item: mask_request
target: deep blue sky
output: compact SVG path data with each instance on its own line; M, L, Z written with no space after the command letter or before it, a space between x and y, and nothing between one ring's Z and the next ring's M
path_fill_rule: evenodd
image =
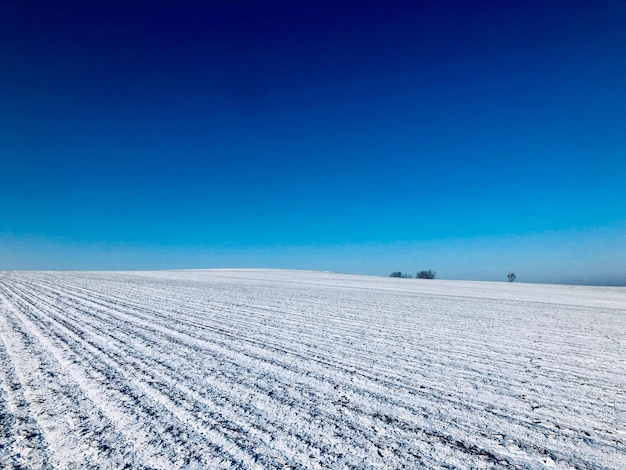
M377 274L433 268L444 278L502 279L512 269L521 281L610 282L626 278L626 26L626 5L621 1L400 1L42 2L0 0L0 269L136 269L239 266L297 267Z

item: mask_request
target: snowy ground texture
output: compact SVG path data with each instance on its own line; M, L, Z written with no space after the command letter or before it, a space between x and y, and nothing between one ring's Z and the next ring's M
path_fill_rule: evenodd
M312 272L257 270L213 270L123 273L21 272L0 273L0 468L22 468L230 468L253 469L292 468L372 469L385 468L626 468L626 288L584 287L381 278Z

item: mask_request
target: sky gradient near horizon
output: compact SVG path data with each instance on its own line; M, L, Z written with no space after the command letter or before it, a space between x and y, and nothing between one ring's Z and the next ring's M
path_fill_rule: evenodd
M37 2L0 0L0 269L141 269L239 267L309 268L382 275L398 270L434 269L444 278L502 279L513 270L521 281L626 283L626 7L622 1L391 2L257 2Z

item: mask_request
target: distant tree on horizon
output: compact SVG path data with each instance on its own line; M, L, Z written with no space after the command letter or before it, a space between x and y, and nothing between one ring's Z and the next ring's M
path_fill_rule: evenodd
M392 272L389 277L398 278L409 278L413 277L411 275L407 273L403 273L399 271L395 271L397 272Z
M509 282L513 282L516 278L516 276L513 272L509 272L511 273L507 274L507 278Z
M422 270L424 271L419 271L416 276L419 279L435 279L436 274L437 273L431 270Z

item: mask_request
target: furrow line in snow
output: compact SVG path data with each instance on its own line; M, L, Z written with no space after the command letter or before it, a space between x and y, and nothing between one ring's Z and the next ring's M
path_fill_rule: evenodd
M332 449L327 449L326 452L327 455L329 452L332 453ZM267 392L267 391L268 390L264 391Z
M468 376L470 380L474 377L471 365L467 360L468 353L467 349L461 352L465 354L464 361L459 361L457 357L450 357L450 362L454 364L462 363L463 367L457 369L456 377L463 375ZM488 382L481 385L484 386L488 386L497 390L507 386L507 383L499 383L497 380L498 371L497 370L489 374ZM476 356L476 360L471 363L476 364L474 368L479 367L485 360L485 358L480 356ZM400 377L406 376L407 371L402 368L394 373ZM386 367L384 363L379 369L383 372L388 371L393 369L393 367ZM570 380L559 380L558 384L566 384L572 381ZM267 329L263 333L263 337L267 339ZM359 346L354 344L350 346L354 349ZM510 364L506 364L507 367L502 369L506 371ZM583 377L580 381L581 383L587 378ZM381 345L381 349L389 345L385 344L386 345ZM409 361L404 360L403 363L409 363ZM472 348L475 350L479 350L481 348Z
M29 320L40 329L39 336L67 368L71 369L72 375L91 397L95 405L104 411L124 434L132 438L136 445L148 458L154 468L166 468L170 466L194 463L203 467L230 467L245 464L247 468L263 468L247 450L238 449L243 444L228 440L219 429L218 422L202 427L188 425L194 422L194 416L179 407L177 403L158 391L123 373L111 363L106 350L97 353L75 333L62 326L52 312L39 305L39 311L46 311L47 322L43 325L35 315L29 316ZM170 462L164 466L163 457ZM212 455L207 455L210 449Z
M38 424L33 417L28 403L24 397L22 385L17 375L13 362L6 349L7 336L10 334L5 321L0 320L0 460L5 468L16 469L28 467L34 469L44 469L49 467L45 440ZM0 290L0 317L7 317L9 305Z
M67 371L33 335L21 313L21 308L9 286L5 285L0 287L9 304L9 308L5 309L5 314L1 319L6 349L15 364L16 374L23 388L23 395L31 414L40 428L47 446L48 458L51 468L98 468L98 457L105 456L108 462L121 468L133 462L137 468L145 468L133 456L128 454L125 443L102 414L95 410L80 388L68 377Z
M479 365L485 362L486 357L471 353L481 349L480 347L474 347L474 345L470 345L470 346L450 357L450 364L462 363L465 368L459 368L457 375L467 375L471 378L472 376L471 365L475 364ZM489 381L489 385L496 389L502 385L508 385L505 383L501 384L497 382L498 371L497 370L490 374ZM406 367L410 366L410 360L404 357L402 362L406 364L404 367L397 371L396 375L402 376L406 376L405 372L411 372L410 369L406 369ZM381 344L381 350L390 345L389 342L385 344ZM358 349L359 345L357 344L352 344L351 349ZM560 380L558 384L565 384L569 382L566 380ZM264 339L268 337L268 331L265 330L263 335ZM468 362L468 358L473 357L476 359L471 363ZM588 377L581 377L581 382L586 380ZM321 343L318 341L316 345L318 348ZM387 366L386 370L390 370L391 368ZM468 343L467 339L463 344ZM240 317L242 312L238 312ZM177 311L174 315L179 313Z
M59 344L73 340L78 351L99 343L101 355L116 357L110 365L129 370L122 357L132 355L135 368L148 368L172 403L194 402L209 410L222 402L232 415L243 410L241 396L249 397L254 404L236 424L280 436L299 426L283 418L280 426L278 412L292 410L309 422L295 439L319 447L322 432L334 432L336 442L353 439L361 449L376 451L381 463L387 451L401 455L395 462L415 461L427 466L446 460L441 451L467 466L527 465L550 464L604 468L599 461L618 468L626 449L623 419L625 406L621 343L610 341L624 331L624 319L599 308L572 307L556 313L556 307L525 306L540 323L524 324L524 303L508 303L499 313L493 304L480 312L483 324L473 327L462 308L476 308L467 298L457 305L440 299L427 305L419 316L396 321L372 312L383 300L372 301L366 290L348 293L333 305L324 305L319 286L311 296L291 287L278 296L276 287L259 289L249 280L244 288L221 282L218 296L206 301L205 282L149 282L137 275L125 299L127 275L70 276L53 274L22 276L21 280L27 296L36 296L41 303L33 307L54 318ZM585 312L619 322L612 330L597 324L590 331L568 327L570 319L577 325L590 325ZM116 344L96 330L110 324L123 327ZM416 300L395 300L402 292L389 293L387 313ZM592 349L602 342L604 368L586 367L587 361L602 358ZM408 326L408 334L400 338L405 348L394 349L393 335ZM359 460L335 454L332 459L359 468ZM542 331L552 331L564 325L557 345ZM206 361L213 366L205 377L193 370ZM285 452L308 449L281 439ZM376 435L373 429L394 433L392 441ZM88 358L102 360L87 353L80 367L88 368ZM177 367L185 386L176 388ZM257 429L246 421L267 423ZM274 410L258 411L281 402ZM511 325L496 316L516 320ZM394 371L394 361L405 365ZM40 331L51 326L49 318ZM391 348L396 354L381 354ZM217 401L210 394L222 394ZM287 452L287 461L296 462ZM308 321L316 314L318 322ZM211 392L201 391L204 384ZM299 461L311 465L314 460Z
M266 396L269 392L271 396L271 392L274 388L271 384L268 388L264 389L261 390L263 396ZM291 434L299 435L299 439L303 437L300 432L299 434L296 428L290 431L292 432L284 433L287 437ZM332 454L333 450L327 446L323 446L327 448L324 451L324 457L327 457L327 454ZM151 370L154 370L155 366L153 363L150 367ZM224 406L223 402L221 405ZM354 448L351 450L354 451ZM111 351L109 351L110 355ZM249 395L249 390L248 393ZM317 446L320 447L322 446Z
M262 391L266 394L268 393L268 390L270 394L271 392L271 390L275 388L275 386L272 386L268 387L268 389ZM342 417L343 420L345 420L345 417Z

